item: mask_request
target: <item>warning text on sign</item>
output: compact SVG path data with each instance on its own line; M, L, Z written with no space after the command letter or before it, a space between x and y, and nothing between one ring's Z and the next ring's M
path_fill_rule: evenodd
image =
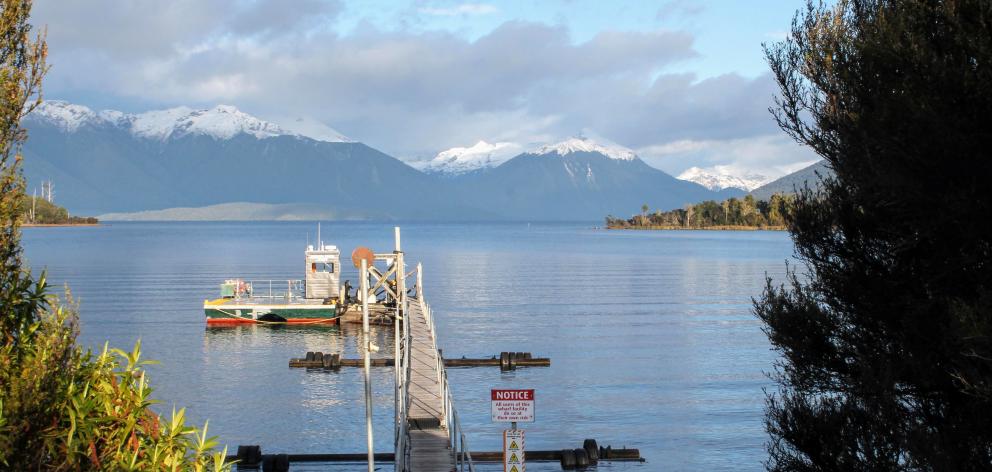
M534 389L491 389L491 410L493 422L534 422L535 412Z

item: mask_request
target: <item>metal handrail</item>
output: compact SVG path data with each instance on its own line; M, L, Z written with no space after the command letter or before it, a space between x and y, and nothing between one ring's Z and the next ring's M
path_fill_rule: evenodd
M456 466L463 472L467 464L469 472L475 472L474 465L464 432L455 408L446 370L441 356L439 354L436 366L438 374L439 386L441 393L443 413L443 422L449 433L449 444L456 461ZM419 301L426 319L428 330L431 335L433 348L437 351L435 324L431 307L420 297Z
M403 332L398 362L399 370L399 380L402 386L399 390L400 399L398 406L401 410L397 416L394 458L396 472L409 472L409 464L410 444L408 422L409 402L409 384L412 373L410 360L411 336L410 323L405 318L402 322ZM440 398L442 398L442 426L448 430L448 440L457 468L461 471L475 472L474 464L463 428L455 408L447 374L442 358L439 354L436 358L436 369ZM416 301L420 305L431 339L432 348L438 353L436 329L432 308L424 300L422 286L422 269L419 263L417 268ZM411 312L404 308L403 313L405 317ZM404 296L404 301L407 305L411 302Z
M402 323L403 331L401 342L400 356L398 360L399 372L399 390L400 399L398 403L400 410L396 416L397 420L394 453L395 470L399 472L408 472L407 466L410 450L410 442L408 424L408 414L410 401L409 394L409 380L411 376L410 347L411 336L409 324L405 318ZM403 316L407 317L410 311L403 309Z

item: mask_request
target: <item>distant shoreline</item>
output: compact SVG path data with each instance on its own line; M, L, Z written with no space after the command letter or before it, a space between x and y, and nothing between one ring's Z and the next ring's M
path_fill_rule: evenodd
M23 227L92 227L101 226L101 223L65 223L53 224L31 223L25 223L20 226Z
M652 230L675 231L701 230L714 231L784 231L788 229L784 226L750 226L722 225L703 227L662 226L651 225L653 226L607 226L606 229L611 230Z

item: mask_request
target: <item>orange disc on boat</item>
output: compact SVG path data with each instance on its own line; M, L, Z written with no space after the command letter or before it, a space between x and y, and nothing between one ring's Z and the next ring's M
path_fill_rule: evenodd
M360 268L362 259L366 260L368 268L374 266L374 254L372 250L366 247L357 247L353 252L351 257L355 268Z

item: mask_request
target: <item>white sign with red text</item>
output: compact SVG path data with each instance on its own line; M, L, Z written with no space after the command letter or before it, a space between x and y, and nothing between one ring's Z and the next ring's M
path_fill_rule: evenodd
M535 414L535 398L533 389L491 389L491 410L493 422L534 422Z

